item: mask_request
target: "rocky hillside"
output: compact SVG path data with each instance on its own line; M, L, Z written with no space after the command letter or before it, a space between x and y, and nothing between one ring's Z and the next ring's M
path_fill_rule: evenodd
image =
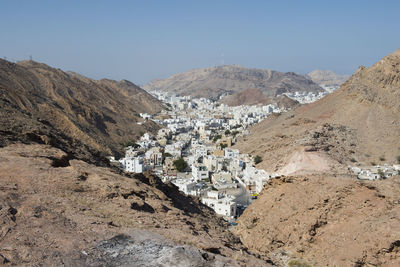
M190 95L196 97L204 97L216 99L223 94L234 94L250 88L255 89L259 89L266 97L274 97L286 92L302 91L308 91L317 92L323 90L309 79L301 75L296 74L292 72L284 73L271 70L267 70L241 67L237 65L225 65L223 66L193 70L187 72L174 75L166 79L155 80L144 86L145 90L162 90L175 93L181 95Z
M309 176L305 177L288 177L270 180L257 200L246 209L234 231L240 235L243 242L250 249L269 256L282 265L301 266L398 266L400 259L400 177L395 177L382 181L359 181L354 178L344 178L325 176Z
M227 228L227 223L210 209L200 203L198 199L184 196L174 185L162 183L158 178L149 174L123 175L116 170L92 165L80 160L70 160L64 151L45 145L32 145L14 144L0 149L0 266L7 266L245 266L269 266L265 260L261 260L249 253L236 237Z
M350 78L350 75L339 75L329 70L315 70L309 73L308 72L308 77L310 77L315 84L330 86L340 86Z
M136 123L142 121L138 113L156 113L162 109L162 104L145 91L128 81L124 80L119 82L111 80L93 80L74 73L62 71L34 61L23 61L16 64L0 59L0 145L3 146L16 141L45 143L58 147L81 158L90 160L99 155L99 151L119 153L122 149L122 143L138 138L140 132L157 130L158 126L150 122L140 125Z
M274 104L281 108L286 108L290 109L295 107L299 105L298 102L290 98L285 95L281 95L276 97L268 97L263 94L260 89L245 89L245 90L223 98L220 102L230 106L249 105L264 104L262 105Z
M370 165L374 163L395 163L397 158L400 154L399 136L400 130L400 49L369 68L361 67L347 82L342 85L340 89L316 102L302 106L290 112L270 117L252 129L252 134L244 138L241 143L237 146L241 151L259 155L264 159L260 166L270 171L278 171L285 174L292 174L297 172L330 171L337 172L339 167L359 163Z

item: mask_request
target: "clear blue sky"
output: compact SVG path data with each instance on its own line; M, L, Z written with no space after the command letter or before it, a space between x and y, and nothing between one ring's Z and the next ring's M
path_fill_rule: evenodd
M323 0L307 1L284 1L280 0L270 1L216 1L199 0L193 1L143 1L79 1L3 0L0 4L0 57L6 57L12 61L28 59L31 54L33 59L64 70L72 70L93 78L127 79L139 84L143 84L155 78L164 78L175 73L193 69L221 65L223 52L225 64L239 64L244 66L306 73L315 69L330 69L340 74L351 73L360 65L368 66L400 47L400 1L350 1L327 1Z

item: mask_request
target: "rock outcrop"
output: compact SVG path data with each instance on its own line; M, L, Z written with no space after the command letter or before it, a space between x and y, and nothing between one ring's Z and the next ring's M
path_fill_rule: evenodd
M196 97L205 97L215 99L224 94L235 94L247 89L258 89L267 97L275 97L287 92L303 91L314 92L324 91L324 90L311 80L304 76L290 72L284 73L271 70L267 70L241 67L237 65L226 65L222 66L193 70L183 73L176 74L166 79L155 80L142 87L147 90L161 90L175 93L181 95L190 95Z
M399 247L400 243L400 176L394 176L385 180L361 181L349 174L347 166L358 164L373 165L377 162L395 164L400 153L399 138L400 124L400 49L369 68L362 67L335 92L313 103L301 106L285 114L273 115L253 128L250 135L243 138L238 146L242 151L262 156L263 160L258 166L270 171L293 176L286 176L268 181L258 198L241 216L235 232L241 236L242 242L254 251L263 254L284 265L295 266L397 266L400 261Z
M25 265L36 266L43 265L92 266L168 266L172 265L187 266L268 266L267 262L247 252L241 241L229 231L226 222L196 198L187 197L171 184L164 184L156 177L150 174L124 174L109 168L95 166L80 160L66 158L67 154L61 150L44 145L32 145L15 144L0 148L0 265Z
M291 109L300 105L299 102L290 98L285 95L281 95L276 97L268 97L263 94L260 89L245 89L245 90L223 98L220 102L230 106L249 105L255 105L260 104L264 105L273 104L280 108Z
M400 49L369 68L362 67L346 82L335 92L313 103L301 106L284 114L271 116L253 128L250 135L244 138L237 146L243 152L261 156L263 160L260 166L270 171L278 171L286 166L296 151L307 151L312 154L326 157L333 169L333 173L337 172L337 164L346 166L351 163L357 162L369 165L373 163L396 163L400 152L399 140L400 126ZM302 171L300 167L296 171Z
M100 152L112 152L117 155L122 152L122 143L133 140L139 136L141 132L158 130L158 126L151 122L145 122L140 118L139 113L156 113L162 109L162 103L134 84L125 80L119 82L111 80L93 80L74 73L62 71L34 61L25 61L13 63L0 59L0 146L19 141L27 143L33 142L53 145L79 157L89 160L100 156ZM136 122L144 122L140 125Z
M270 180L256 201L247 208L241 217L235 231L241 238L242 242L252 250L267 255L281 265L298 266L397 266L400 260L400 176L381 181L359 181L355 178L311 175L300 177L287 177Z
M350 78L350 75L339 75L329 70L315 70L311 72L306 75L311 78L316 84L328 86L340 86Z

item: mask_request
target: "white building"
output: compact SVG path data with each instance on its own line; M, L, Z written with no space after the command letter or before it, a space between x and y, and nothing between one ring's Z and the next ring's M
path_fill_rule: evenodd
M207 148L203 146L197 146L194 150L195 157L198 158L207 156Z
M239 151L240 150L236 149L225 148L224 151L224 156L225 158L229 158L231 159L235 158L239 155Z
M372 172L369 170L361 170L358 174L358 179L365 180L375 180L380 178L380 175L376 172Z
M209 178L209 172L206 167L207 166L200 166L192 165L192 177L196 180L194 181L199 181L204 180L208 178Z
M145 152L145 158L148 164L149 165L154 167L157 166L162 166L162 153L161 153L159 148L158 147L154 147Z
M206 205L212 208L218 214L232 218L236 215L236 203L232 200L234 200L234 196L220 194L218 191L212 191L207 191L207 195L201 198L201 202Z
M192 179L176 179L171 182L178 187L180 191L181 191L188 195L196 195L195 191L197 183Z
M128 172L141 173L145 170L144 160L143 157L135 157L133 158L126 158L120 159L121 168Z
M270 176L266 171L258 169L254 167L250 166L243 170L243 176L242 180L248 187L252 193L260 193L262 190L264 185L270 178Z
M173 156L171 157L177 158L181 157L182 152L181 148L178 147L174 145L166 145L165 148L164 152L169 154Z

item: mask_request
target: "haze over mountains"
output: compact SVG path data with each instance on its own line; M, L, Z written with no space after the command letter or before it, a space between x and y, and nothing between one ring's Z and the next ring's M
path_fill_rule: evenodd
M315 70L311 72L306 75L311 78L316 84L328 86L339 86L345 82L349 77L350 79L350 75L339 75L329 70Z
M65 72L34 61L24 61L13 63L0 59L0 101L1 109L0 123L2 132L0 142L3 146L13 141L19 140L24 142L37 141L42 143L51 144L68 149L72 153L77 154L81 153L90 158L88 151L99 151L112 152L117 154L122 152L122 143L131 141L142 132L156 130L159 126L151 122L140 125L136 122L142 122L139 112L154 114L162 109L162 103L142 89L130 82L125 80L119 82L105 79L99 80L93 80L72 72Z
M251 68L247 68L236 65L224 65L222 66L192 70L187 72L176 74L166 79L153 80L142 88L149 90L161 90L171 92L180 95L190 95L194 97L207 97L215 100L220 96L226 94L232 94L239 93L247 89L258 89L267 97L275 97L287 92L301 92L305 91L314 92L319 92L324 90L316 84L310 79L304 76L290 72L284 73L271 70L267 70Z

